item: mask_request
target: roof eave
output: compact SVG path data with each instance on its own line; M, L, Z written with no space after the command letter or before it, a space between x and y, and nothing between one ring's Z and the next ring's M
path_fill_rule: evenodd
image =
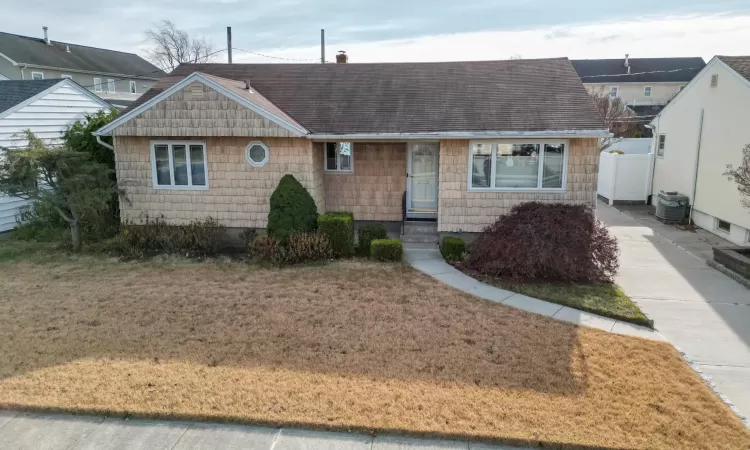
M604 129L594 129L590 130L557 130L523 131L508 130L496 131L447 131L425 132L379 133L311 133L306 137L315 140L349 139L353 140L366 139L413 139L417 140L434 139L480 139L503 138L533 138L556 139L581 138L607 138L612 136L611 131Z

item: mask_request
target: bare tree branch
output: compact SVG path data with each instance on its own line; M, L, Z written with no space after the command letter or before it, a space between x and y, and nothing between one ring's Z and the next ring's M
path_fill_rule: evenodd
M178 29L174 23L168 20L163 20L156 27L145 32L146 39L154 46L146 52L147 59L166 72L170 72L181 63L202 63L215 61L214 48L213 44L205 38L191 38L186 31Z
M750 143L743 148L743 153L742 162L735 170L731 164L726 166L727 170L723 175L727 176L728 180L736 183L741 196L741 203L745 208L750 208Z
M626 137L629 137L638 127L638 119L634 119L634 114L619 97L612 97L601 89L590 93L590 96L606 125L609 130L614 133L614 137L601 139L599 151L605 150Z

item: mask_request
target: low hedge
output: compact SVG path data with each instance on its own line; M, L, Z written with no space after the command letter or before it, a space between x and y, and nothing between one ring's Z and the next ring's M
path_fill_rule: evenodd
M459 261L463 259L467 251L467 246L462 238L450 236L444 237L440 248L442 256L449 261Z
M381 261L401 261L403 256L403 249L402 242L398 239L376 239L371 242L370 251L370 256L375 259Z
M334 257L347 257L353 255L354 246L353 221L351 213L329 213L318 217L318 232L327 238L331 246Z
M362 256L369 256L371 241L379 239L387 239L388 237L386 226L382 224L367 224L359 227L358 232L358 253Z

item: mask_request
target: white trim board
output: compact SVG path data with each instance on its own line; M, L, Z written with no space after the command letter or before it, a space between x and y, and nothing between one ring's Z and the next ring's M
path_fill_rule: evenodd
M112 105L94 94L71 79L61 79L61 81L53 85L47 89L29 98L5 111L0 112L0 119L5 117L56 90L61 87L65 86L70 87L78 91L92 100L102 105L102 108L111 109ZM30 82L33 80L27 80Z
M300 137L305 136L309 131L285 120L262 108L250 101L238 95L212 80L199 72L194 72L154 97L135 108L93 133L95 135L106 135L118 127L172 95L188 86L189 84L197 81L219 92L228 98L272 121L283 128Z

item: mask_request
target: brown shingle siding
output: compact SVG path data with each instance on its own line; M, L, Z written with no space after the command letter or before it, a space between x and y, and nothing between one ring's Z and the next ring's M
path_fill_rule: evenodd
M480 232L485 227L493 223L499 216L507 213L515 205L530 201L538 201L552 203L571 203L593 205L596 189L598 150L596 139L570 139L569 144L568 170L566 192L556 193L510 192L468 192L468 160L469 140L441 140L439 186L438 231L451 232L460 229L465 232Z

